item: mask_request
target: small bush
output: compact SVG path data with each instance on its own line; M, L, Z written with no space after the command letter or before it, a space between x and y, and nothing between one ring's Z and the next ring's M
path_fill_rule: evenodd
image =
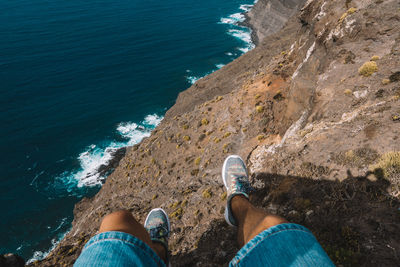
M204 117L201 121L201 125L208 125L209 123L209 121L205 118Z
M344 92L345 95L350 96L351 96L353 92L351 91L353 90L348 89L347 88Z
M183 140L186 141L190 141L190 137L186 135L184 137L183 135Z
M375 55L376 56L372 56L370 60L372 61L376 61L380 59L380 57Z
M227 192L225 192L220 196L222 197L220 197L222 201L225 201L227 198Z
M231 134L231 132L226 132L223 137L226 138L230 136Z
M375 61L370 61L365 63L358 69L359 74L365 77L371 76L374 73L378 71L378 67Z
M208 189L207 189L203 191L202 194L203 198L211 198L212 194L212 192Z
M263 112L264 108L263 106L256 106L256 111L259 113Z
M400 175L400 152L398 151L395 152L393 151L386 153L382 155L376 164L370 166L370 170L373 171L380 169L383 171L383 175L386 177L391 177L395 175Z

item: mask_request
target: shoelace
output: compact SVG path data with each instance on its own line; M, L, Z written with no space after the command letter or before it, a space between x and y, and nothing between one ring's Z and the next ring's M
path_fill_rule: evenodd
M163 226L160 225L156 227L150 229L149 232L151 238L158 238L156 239L166 238L168 234L168 229Z
M253 190L246 176L240 175L242 176L236 175L232 175L236 178L232 179L231 190L231 194L238 192L243 192L247 193Z

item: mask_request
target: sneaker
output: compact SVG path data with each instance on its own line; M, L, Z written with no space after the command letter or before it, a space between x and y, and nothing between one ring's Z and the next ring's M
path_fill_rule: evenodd
M227 191L227 204L225 210L225 219L228 224L232 226L237 226L237 223L233 216L231 208L231 199L237 195L241 195L249 199L249 195L251 188L248 177L247 169L243 160L239 156L235 155L231 155L226 158L223 165L222 172L222 178Z
M168 216L164 210L160 208L152 209L145 220L144 227L149 234L152 241L159 243L165 247L167 257L167 261L169 260L168 247L168 240L170 232L170 224Z

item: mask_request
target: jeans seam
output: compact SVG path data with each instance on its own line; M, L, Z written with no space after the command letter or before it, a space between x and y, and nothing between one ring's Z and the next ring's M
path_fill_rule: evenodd
M244 255L241 256L237 258L235 265L237 265L248 253L251 250L260 243L266 239L272 236L281 232L288 231L298 231L310 234L312 236L313 236L310 232L302 229L283 229L269 234L258 241L250 247L245 251ZM261 231L260 235L262 233ZM251 242L250 240L249 242Z
M136 244L134 243L123 239L111 237L112 238L108 237L109 238L102 238L98 240L95 241L85 248L86 249L87 249L94 244L99 243L97 242L108 240L116 240L120 241L125 242L136 247L137 247L147 255L151 257L158 266L160 264L156 261L158 260L154 258L153 255L149 254L146 250L148 249L146 248L147 249L141 247L141 244ZM146 245L148 246L148 245L144 243L144 242L140 240L142 242ZM150 246L149 249L151 249Z

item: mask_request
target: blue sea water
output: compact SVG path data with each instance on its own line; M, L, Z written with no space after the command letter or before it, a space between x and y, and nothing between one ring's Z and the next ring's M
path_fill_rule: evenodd
M120 0L89 0L85 1L69 0L14 0L0 2L0 126L0 202L2 214L0 222L0 253L11 252L19 254L26 259L38 259L44 256L70 228L73 217L73 205L83 198L93 196L100 188L103 179L97 171L98 167L110 160L112 151L117 148L135 144L148 135L160 121L165 111L173 105L179 92L187 88L198 79L220 68L253 47L248 29L236 25L244 18L240 13L249 9L255 0L205 0L201 1L185 0L158 1Z

